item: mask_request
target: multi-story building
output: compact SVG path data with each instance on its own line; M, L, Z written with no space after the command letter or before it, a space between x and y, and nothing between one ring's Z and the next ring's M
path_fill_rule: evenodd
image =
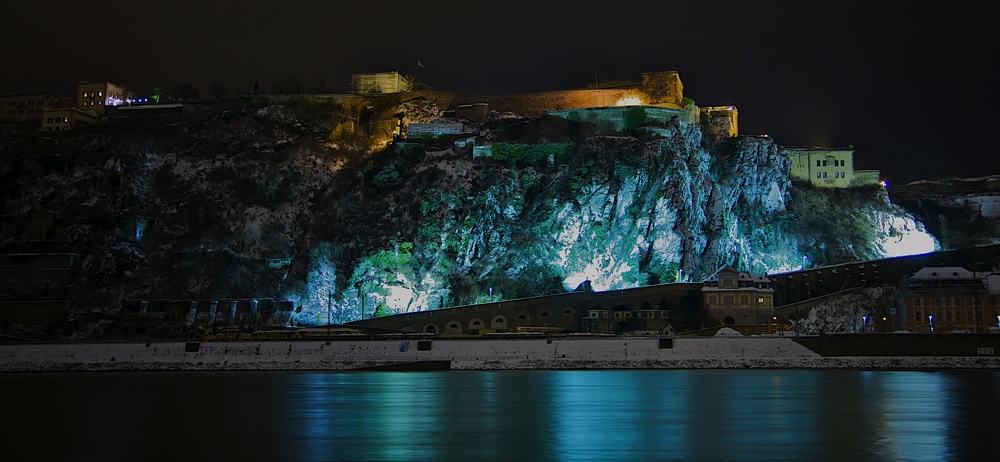
M785 153L791 162L790 174L792 178L808 181L816 186L823 187L846 188L850 186L854 177L853 162L854 149L851 145L845 148L833 149L813 147L803 147L787 148Z
M758 325L769 324L772 320L774 309L774 292L771 281L765 274L753 274L745 272L739 272L727 265L705 281L702 289L703 303L707 313L725 324L746 325Z
M1000 320L1000 274L994 273L973 272L961 267L924 267L905 282L903 298L904 302L900 312L896 313L899 325L912 332L950 332L955 331L979 333L989 332L997 327Z
M854 152L853 145L842 148L795 147L785 148L785 155L791 161L790 176L795 179L808 181L815 186L824 187L843 188L879 184L880 171L876 170L855 170L853 160Z
M89 126L97 124L98 118L96 111L76 108L51 108L43 111L41 123L39 131L66 131L81 127Z
M29 94L5 96L0 96L0 120L18 121L20 122L36 120L40 120L43 115L43 110L61 105L63 99L54 94L48 93L38 93L36 94Z
M77 96L77 106L82 109L92 110L99 114L104 113L104 108L108 106L116 106L122 104L124 98L125 88L120 85L114 84L110 82L89 82L81 81L78 83Z

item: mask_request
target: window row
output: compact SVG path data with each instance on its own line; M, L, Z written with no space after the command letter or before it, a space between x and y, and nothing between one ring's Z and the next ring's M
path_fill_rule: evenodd
M9 101L7 106L12 106L16 107L18 106L22 107L26 105L44 105L46 104L45 100L40 99L36 100L28 100L27 102L23 101Z
M735 296L731 295L722 295L722 305L733 305L735 302ZM739 303L742 305L750 305L750 295L745 295L741 294L739 297ZM755 301L760 304L770 303L770 296L758 296ZM718 296L714 295L708 295L708 305L716 305L718 302Z
M921 306L930 307L936 307L943 303L943 306L947 308L954 306L959 307L963 306L968 307L972 307L977 305L973 297L932 297L928 298L912 298L914 308L920 308ZM980 305L985 307L991 305L988 298L978 305Z
M68 123L69 121L69 116L65 116L61 118L58 117L54 118L51 117L47 118L47 123Z
M86 98L90 97L91 98L97 97L101 97L105 96L103 90L96 91L98 92L90 91L91 92L85 91L83 93L83 97Z
M915 322L919 323L930 322L930 316L933 316L934 322L964 322L962 321L974 322L976 318L974 313L970 311L944 311L939 314L924 314L924 312L917 310L914 316Z
M836 160L836 159L831 161L823 160L817 160L816 162L816 167L825 166L823 167L828 166L828 162L833 166L845 166L846 161L842 160Z
M834 172L834 178L846 178L846 172ZM816 174L816 178L828 178L828 172L817 172Z

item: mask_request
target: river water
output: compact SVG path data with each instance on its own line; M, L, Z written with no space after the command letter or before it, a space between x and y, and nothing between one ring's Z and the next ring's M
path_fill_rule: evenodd
M130 461L329 460L470 461L505 460L583 461L590 460L686 460L709 461L793 460L866 461L909 460L1000 460L1000 371L698 370L616 371L294 372L235 372L61 373L1 375L0 460Z

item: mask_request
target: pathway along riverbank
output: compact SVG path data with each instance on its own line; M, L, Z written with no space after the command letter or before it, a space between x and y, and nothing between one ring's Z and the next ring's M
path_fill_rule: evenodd
M637 337L591 338L374 340L192 342L17 344L0 345L0 372L79 371L232 370L353 370L385 367L392 370L413 369L492 370L515 369L663 369L796 368L929 369L971 368L976 369L1000 369L1000 335L962 335L948 336L874 335L808 337L664 338ZM918 351L911 345L923 345Z

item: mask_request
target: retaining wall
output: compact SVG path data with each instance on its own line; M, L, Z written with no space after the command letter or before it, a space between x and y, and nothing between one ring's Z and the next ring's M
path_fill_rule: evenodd
M620 338L606 338L402 340L356 340L252 342L40 344L0 345L0 371L189 370L345 370L418 361L449 361L452 369L592 369L723 368L828 368L832 367L873 368L1000 368L1000 358L975 356L903 358L873 357L825 358L790 338Z

